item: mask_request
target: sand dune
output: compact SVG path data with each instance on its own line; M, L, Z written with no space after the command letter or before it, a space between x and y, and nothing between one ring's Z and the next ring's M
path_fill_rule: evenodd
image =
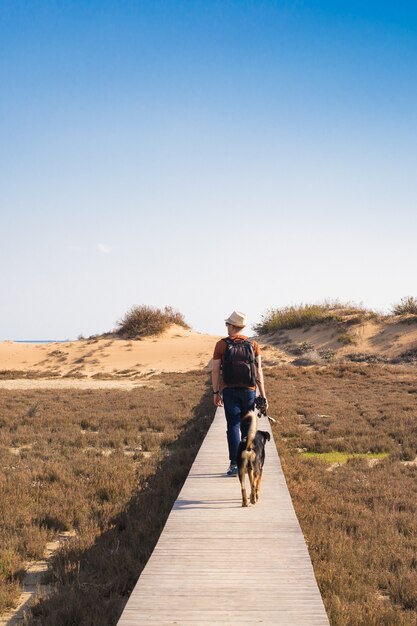
M195 332L174 325L159 337L148 337L141 340L124 340L113 337L88 339L62 343L38 344L4 341L0 343L0 388L14 389L55 387L60 388L130 388L148 383L152 375L167 372L181 372L205 368L210 369L213 348L219 337ZM296 355L309 350L318 353L331 352L337 360L353 353L376 355L386 359L396 358L408 350L417 350L417 323L415 318L389 318L381 321L369 320L354 323L333 321L313 326L281 331L258 339L261 345L264 366L292 363Z
M0 387L12 389L33 388L45 388L52 384L59 388L70 388L75 386L79 388L131 388L139 384L144 384L152 375L167 372L181 372L205 368L210 369L214 346L219 337L187 330L179 326L174 325L159 337L148 337L141 340L124 340L112 337L103 339L80 340L71 342L44 344L20 343L5 341L0 343ZM272 346L265 346L263 354L266 363L275 364L289 360L282 351Z
M141 340L125 340L114 338L80 340L71 342L43 344L19 343L7 341L0 343L0 370L21 371L33 371L49 376L93 377L99 375L138 375L167 371L185 371L208 366L217 337L198 333L174 325L159 337L148 337Z
M374 355L387 359L394 359L401 356L407 351L417 350L417 321L415 317L401 318L396 317L383 319L382 321L372 320L367 320L351 323L348 316L342 322L334 321L292 329L279 331L268 336L263 337L263 341L280 348L288 355L293 355L298 348L308 347L312 350L319 351L331 351L339 359L355 353Z

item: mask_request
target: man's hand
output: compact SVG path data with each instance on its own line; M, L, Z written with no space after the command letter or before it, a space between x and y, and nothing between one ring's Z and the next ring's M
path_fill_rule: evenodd
M255 398L255 406L259 413L259 415L266 415L269 404L267 399L265 395L261 395Z
M221 394L216 394L212 397L214 398L214 402L215 406L220 407L224 406L223 405L222 399L220 395Z

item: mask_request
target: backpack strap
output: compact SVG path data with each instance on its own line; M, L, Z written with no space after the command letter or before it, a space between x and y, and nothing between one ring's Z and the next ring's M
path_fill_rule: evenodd
M229 337L224 337L223 340L224 341L229 345L231 345L235 344L235 341ZM237 342L238 343L244 344L248 344L252 345L251 341L248 339L243 339L239 338Z

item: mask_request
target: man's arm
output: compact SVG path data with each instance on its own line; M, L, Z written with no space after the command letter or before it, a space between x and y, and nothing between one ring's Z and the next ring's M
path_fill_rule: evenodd
M256 382L261 396L265 398L266 400L266 408L268 408L268 401L266 397L264 383L263 372L261 362L261 355L257 355L255 359L256 375Z
M219 391L220 383L220 379L221 359L213 359L212 364L212 381L213 391ZM222 406L222 402L220 394L213 394L213 401L216 406Z

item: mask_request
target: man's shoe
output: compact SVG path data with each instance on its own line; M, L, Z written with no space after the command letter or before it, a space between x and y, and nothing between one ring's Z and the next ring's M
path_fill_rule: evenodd
M238 468L236 464L231 463L226 473L227 473L227 476L237 476L238 472Z

